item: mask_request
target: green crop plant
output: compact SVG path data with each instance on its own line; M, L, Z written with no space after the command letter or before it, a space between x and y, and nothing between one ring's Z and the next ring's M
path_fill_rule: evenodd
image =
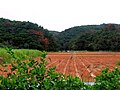
M37 50L23 49L18 49L4 48L0 48L0 57L4 58L3 59L3 63L11 63L13 61L14 63L15 57L14 59L11 52L11 56L9 53L11 49L13 53L14 51L14 57L15 55L18 59L19 57L19 60L28 60L26 59L30 57L33 58L39 57L41 52Z
M116 66L113 71L109 72L108 73L109 69L110 68L104 68L106 69L102 70L102 74L97 76L95 79L96 79L95 85L94 86L95 90L120 90L120 68L119 70Z
M27 61L22 61L21 58L20 59L18 55L16 55L13 49L7 48L6 51L15 61L16 62L11 62L12 67L10 73L8 73L7 77L0 76L0 90L120 90L120 70L117 68L116 67L113 71L109 72L109 68L102 70L102 74L97 76L96 76L95 80L95 84L93 85L86 85L81 81L79 77L66 76L62 74L59 74L55 71L56 67L50 68L46 68L47 60L46 62L45 58L47 54L46 52L40 52L40 56L41 60L40 62L36 60L34 60L34 57L30 57L30 56L27 57ZM22 57L24 57L24 54L21 54ZM2 72L6 72L8 71L4 71ZM4 66L5 68L5 65Z
M7 77L0 76L0 90L82 90L86 90L87 87L85 86L83 82L82 83L78 77L74 78L71 76L66 77L62 74L59 74L55 72L55 67L51 68L50 69L46 68L47 61L45 60L46 54L47 56L46 52L41 52L40 56L41 60L41 62L37 61L30 57L29 56L28 61L24 62L21 60L16 56L15 55L12 49L7 49L7 52L17 61L13 63L11 63L12 67L11 69L11 73L9 73Z
M118 65L120 65L120 62L115 63Z

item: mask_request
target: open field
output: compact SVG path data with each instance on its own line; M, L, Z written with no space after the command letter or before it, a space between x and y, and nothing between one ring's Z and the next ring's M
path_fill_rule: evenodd
M62 73L67 75L78 76L82 81L86 81L91 82L89 81L94 81L94 79L93 78L100 74L102 69L106 68L104 67L108 67L111 69L108 71L112 71L116 66L120 68L120 66L117 66L116 63L120 61L120 52L49 52L46 58L46 59L48 62L47 66L45 67L50 68L56 66L56 70L58 73ZM8 64L7 67L4 67L0 66L0 69L9 71L7 72L1 72L0 70L0 75L8 76L7 75L7 73L11 72L10 71L11 65ZM36 60L39 60L39 58L36 58Z
M120 68L120 66L117 66L116 63L120 61L120 53L116 52L68 52L70 53L66 52L60 53L61 52L57 52L53 53L48 53L47 58L46 58L48 62L48 63L47 67L49 68L55 66L56 66L56 68L57 72L62 73L67 75L71 75L80 77L81 80L86 81L94 81L93 78L97 75L101 73L101 70L105 68L105 67L109 67L111 69L108 71L112 71L116 66Z
M6 64L6 67L2 67L4 66L0 65L0 75L2 75L6 77L8 73L12 72L10 71L12 70L10 70L12 66L9 64L7 64L15 61L14 57L13 59L12 57L8 52L8 51L4 49L6 48L0 48L0 64ZM40 57L41 52L37 50L34 50L30 49L32 50L28 49L12 49L13 53L14 51L14 56L18 58L20 59L18 60L26 60L31 57L33 58ZM2 72L5 71L7 72ZM2 70L4 71L1 71Z
M32 58L39 57L41 53L41 52L37 50L27 49L12 49L13 53L14 51L14 56L17 57L22 60L25 60L29 57L34 57ZM14 61L12 57L8 52L9 52L9 50L5 50L5 48L0 48L0 56L1 60L0 58L0 63L12 63L10 62ZM2 61L2 59L3 59L3 60Z

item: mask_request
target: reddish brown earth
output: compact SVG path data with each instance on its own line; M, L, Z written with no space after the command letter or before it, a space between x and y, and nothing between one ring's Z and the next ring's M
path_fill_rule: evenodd
M58 73L62 73L67 75L78 76L81 80L86 81L94 81L94 79L93 78L100 74L102 69L106 68L104 67L109 67L111 72L116 66L119 68L120 68L120 66L117 66L116 63L120 61L120 53L116 52L49 52L46 58L46 59L48 62L47 66L45 67L50 68L56 66L56 70ZM7 72L1 72L0 70L0 75L8 76L7 75L7 73L10 72L11 65L7 65L7 67L4 67L0 66L0 69L9 71ZM36 60L39 60L39 58L36 58Z
M106 68L104 67L109 67L111 72L116 66L119 68L120 68L120 66L117 66L116 63L120 61L120 53L116 52L71 52L67 53L67 52L62 53L56 52L54 53L48 53L47 58L46 58L48 62L48 63L47 67L49 68L55 66L56 66L56 70L58 73L62 73L67 75L78 76L81 80L86 81L94 81L94 79L93 78L100 74L102 69Z

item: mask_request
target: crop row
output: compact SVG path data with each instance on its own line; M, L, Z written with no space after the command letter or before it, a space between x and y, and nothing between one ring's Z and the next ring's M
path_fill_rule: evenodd
M60 73L66 74L67 75L78 76L81 80L86 81L94 81L94 77L95 77L101 73L101 70L105 68L105 67L109 67L110 68L109 71L112 71L116 65L117 64L115 63L120 61L120 56L117 52L116 56L115 53L109 53L111 54L106 53L106 54L99 53L95 54L95 52L91 54L92 53L85 53L87 54L80 53L76 53L72 52L74 53L68 53L64 54L60 53L56 54L58 53L53 54L55 53L48 54L47 58L46 58L48 62L48 63L47 67L49 68L55 66L56 66L56 71ZM119 67L120 68L119 66L116 67Z

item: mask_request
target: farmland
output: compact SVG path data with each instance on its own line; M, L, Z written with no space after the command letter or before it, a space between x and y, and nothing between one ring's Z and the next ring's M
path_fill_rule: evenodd
M47 66L45 67L50 68L52 68L50 67L56 66L56 70L58 73L62 73L66 75L78 76L82 81L94 81L94 76L95 78L97 74L98 76L104 68L109 67L109 71L111 71L115 68L113 67L119 67L120 69L120 67L115 64L120 61L120 53L116 52L64 52L62 53L58 52L54 52L52 53L48 53L47 58L46 58L48 62Z
M38 90L38 84L40 88L44 90L50 90L51 88L55 88L55 90L61 90L62 87L63 89L64 90L80 90L84 88L86 88L83 90L103 90L100 88L106 88L106 90L116 90L116 87L118 90L120 84L119 79L120 81L120 69L119 71L120 66L117 65L120 60L120 53L116 52L48 52L48 54L45 53L47 52L40 52L40 58L39 56L36 58L31 58L24 60L22 60L18 58L14 58L13 56L16 55L11 49L7 49L10 51L9 54L13 55L12 57L15 59L16 59L16 63L14 62L10 62L13 64L4 64L0 66L0 78L1 82L0 87L4 89L10 87L11 89L12 90L15 88L25 88L28 90L33 86L37 88L36 90ZM87 85L83 83L85 82L92 82L95 84L93 85ZM110 67L109 68L104 69L104 67ZM51 67L53 67L56 66L56 69ZM113 68L117 66L118 68L117 68ZM101 72L101 71L103 68L104 70ZM70 76L66 77L68 76L66 75L72 75ZM37 82L35 83L32 82ZM111 85L112 83L112 87Z
M120 66L116 65L116 63L120 61L120 52L48 52L48 54L46 58L47 62L48 62L46 66L46 68L51 68L55 66L56 66L56 71L59 73L65 74L66 76L71 75L75 77L76 77L76 76L80 78L80 80L90 82L92 82L90 81L94 82L94 78L101 73L101 70L105 69L107 66L109 69L109 71L111 71L116 67L120 68ZM0 72L0 75L4 75L6 77L8 73L10 73L11 69L10 71L11 65L8 64L7 67L4 67L0 66L0 67L2 70L6 70L9 72ZM36 58L36 60L39 60L39 58Z
M120 24L112 24L112 23L96 25L88 25L74 26L64 30L60 32L56 31L50 31L42 26L28 21L12 21L8 19L0 18L0 75L0 90L8 90L6 89L15 90L13 89L20 90L39 90L37 89L44 90L104 90L120 90ZM85 85L84 82L93 82L94 84L93 86ZM66 51L67 49L74 52L57 52L60 51ZM49 52L47 55L45 51ZM90 50L92 52L86 52ZM51 68L55 66L57 68Z

